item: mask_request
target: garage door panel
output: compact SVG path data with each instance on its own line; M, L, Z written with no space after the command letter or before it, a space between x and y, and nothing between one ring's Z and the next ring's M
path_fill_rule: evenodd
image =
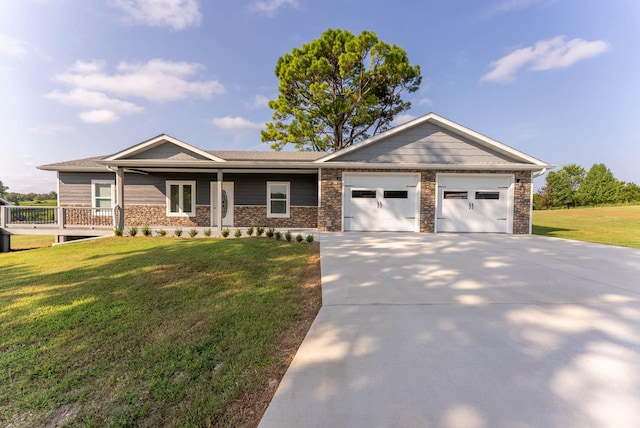
M438 177L438 190L437 231L442 232L492 232L505 233L509 232L510 216L510 187L513 180L513 176L501 175L448 175L444 174Z
M418 207L417 202L417 184L420 177L416 174L371 174L345 175L344 212L344 231L415 231Z

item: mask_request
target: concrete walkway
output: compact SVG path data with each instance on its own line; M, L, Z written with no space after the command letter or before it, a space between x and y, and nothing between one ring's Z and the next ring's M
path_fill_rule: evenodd
M629 249L533 236L374 233L322 234L323 306L278 389L259 428L306 427L640 427L640 250Z

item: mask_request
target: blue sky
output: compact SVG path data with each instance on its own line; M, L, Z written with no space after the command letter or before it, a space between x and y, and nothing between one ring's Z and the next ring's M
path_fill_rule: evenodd
M328 28L346 29L354 33L371 29L384 41L404 47L412 63L421 65L423 81L420 91L408 96L413 108L397 122L432 111L552 164L578 163L587 168L603 161L619 179L640 183L640 53L640 2L634 0L601 1L597 0L397 0L393 2L350 0L1 0L0 11L0 180L14 192L47 192L55 189L55 174L36 170L36 165L113 153L164 132L203 149L232 150L269 150L268 145L260 142L260 128L272 117L266 101L276 97L278 82L273 72L278 57L318 37Z

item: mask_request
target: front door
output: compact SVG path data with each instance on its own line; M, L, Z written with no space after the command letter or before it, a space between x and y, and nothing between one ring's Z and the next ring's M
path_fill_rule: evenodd
M222 226L233 226L234 198L234 182L223 182L222 191ZM218 182L211 182L211 193L210 197L211 203L211 223L212 227L217 227L217 202Z

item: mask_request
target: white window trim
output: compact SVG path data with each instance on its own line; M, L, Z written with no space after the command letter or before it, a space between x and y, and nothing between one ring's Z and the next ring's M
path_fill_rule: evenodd
M96 184L110 184L111 193L110 197L111 203L111 211L114 207L115 195L115 180L107 180L91 179L91 204L93 209L93 215L100 216L107 216L111 215L111 212L106 212L106 208L99 208L96 203L97 198L96 193Z
M290 201L291 197L290 186L290 182L278 181L267 181L267 218L290 218ZM271 189L270 191L272 185L284 185L286 188L286 213L271 213Z
M166 215L169 217L195 217L196 213L196 181L176 180L166 180L166 191L165 195L166 199ZM179 212L171 212L170 187L174 184L180 186L178 206ZM183 188L188 185L192 187L192 198L190 210L185 210L183 198L184 193Z

